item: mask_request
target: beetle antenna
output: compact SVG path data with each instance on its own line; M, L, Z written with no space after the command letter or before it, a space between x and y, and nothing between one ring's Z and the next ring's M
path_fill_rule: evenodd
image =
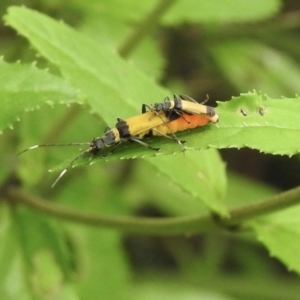
M90 153L93 149L92 145L91 147L86 150L82 152L74 158L60 174L52 185L51 187L52 189L63 176L73 165L76 161L87 153Z
M23 153L28 151L31 150L41 147L45 147L60 146L58 147L63 146L72 146L85 145L89 145L92 143L88 142L80 142L76 143L70 143L56 144L58 143L50 144L41 144L32 146L23 150L16 155L18 156Z
M51 187L53 188L61 178L72 166L75 162L85 154L93 151L93 147L91 143L91 142L78 142L74 143L70 143L56 144L58 143L50 144L41 144L32 146L23 150L16 155L18 156L23 153L40 147L45 147L64 146L72 146L89 145L90 147L86 150L81 153L74 158L69 164L60 174Z

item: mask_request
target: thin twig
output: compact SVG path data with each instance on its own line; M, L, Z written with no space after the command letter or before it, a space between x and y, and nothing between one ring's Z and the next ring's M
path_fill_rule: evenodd
M65 207L61 205L52 203L40 197L28 193L18 188L8 188L6 194L11 202L25 205L46 215L69 221L93 226L115 228L125 232L129 232L152 235L176 235L207 231L207 228L216 229L220 226L207 214L203 216L175 217L173 218L148 218L138 217L116 216L111 216L85 212Z
M153 28L153 27L157 25L158 21L171 6L172 4L176 2L176 0L160 0L157 6L150 12L148 16L145 17L144 21L136 26L134 31L132 33L118 49L118 53L124 58L128 57L128 56L139 43Z
M300 187L281 193L263 201L229 210L230 218L226 219L221 219L215 218L209 213L194 216L163 218L146 218L140 217L110 216L84 212L72 209L47 201L40 197L35 196L15 187L11 187L6 190L5 194L12 203L16 202L30 207L45 214L68 221L89 225L101 227L106 227L118 229L124 232L130 232L147 235L180 235L201 233L209 231L222 230L222 228L228 228L239 225L243 225L243 222L253 218L259 216L280 210L300 203Z

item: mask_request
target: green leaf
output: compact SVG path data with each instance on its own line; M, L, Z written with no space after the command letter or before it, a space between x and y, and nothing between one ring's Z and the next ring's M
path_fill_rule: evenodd
M24 111L33 110L38 108L45 104L53 105L63 103L71 103L79 100L78 91L70 86L62 79L46 72L38 69L32 65L10 64L6 63L2 60L0 60L0 95L1 101L0 130L2 130L12 125L20 116Z
M169 177L157 170L155 160L153 160L154 164L149 164L146 159L138 161L135 165L135 171L133 175L132 182L134 184L129 184L125 187L129 190L130 199L135 205L135 207L139 207L145 203L145 195L151 195L151 205L157 207L160 211L165 212L169 216L187 216L195 213L199 214L207 212L207 206L204 206L202 202L197 198L192 197L188 190L183 191L182 186L188 178L187 175L185 181L178 183L172 183ZM174 157L169 159L175 159L184 155L179 154ZM198 156L202 156L200 152ZM201 196L200 190L198 194Z
M164 23L170 25L186 22L216 22L220 23L229 22L244 22L255 21L270 17L278 12L281 6L281 1L275 0L258 1L260 0L248 1L226 0L221 1L217 0L204 1L190 0L182 0L176 2L164 19Z
M108 122L115 118L117 113L122 112L122 116L129 116L140 107L142 103L152 103L158 101L155 99L163 99L168 93L161 88L134 67L103 46L102 47L66 26L38 13L25 8L10 8L9 13L5 18L8 23L28 38L33 45L47 58L54 63L58 65L64 76L75 86L80 88L87 96L87 100L92 108L97 112ZM127 142L114 156L107 158L110 160L114 159L138 157L156 155L157 153L137 145L129 145ZM165 139L155 139L155 143L160 144L164 140L166 146L164 149L165 153L170 153L182 151L178 144ZM226 213L224 207L218 208L214 200L211 206L222 214ZM88 155L85 159L81 160L79 164L85 164L90 163ZM165 169L164 164L162 163L157 166L161 170ZM93 162L105 160L98 156ZM189 193L195 195L195 186ZM221 200L221 192L215 199ZM185 191L187 189L185 183L183 183ZM200 187L196 193L201 193ZM219 187L215 191L220 191ZM207 199L206 204L210 203ZM204 174L208 171L203 171Z
M9 300L22 299L27 300L31 299L30 294L27 289L28 288L26 280L24 277L24 265L20 249L18 246L15 228L12 223L12 219L8 207L2 203L0 205L0 262L1 266L0 281L0 298Z
M61 266L58 264L52 252L45 250L36 251L32 257L34 266L34 270L30 275L33 288L36 294L37 294L41 297L46 294L53 296L57 294L57 291L61 290L63 286L63 275L60 269Z
M114 230L109 230L106 228L99 228L88 226L74 226L74 223L66 223L64 226L69 234L69 242L73 251L73 256L74 269L77 275L76 286L80 299L97 299L97 295L104 295L108 299L130 299L126 293L131 276L130 269L124 250L123 241L123 234ZM57 195L56 200L66 206L72 207L78 210L87 212L96 212L107 215L117 215L126 214L128 208L124 211L124 191L122 188L117 188L104 167L99 170L85 174L81 177L69 182L69 188L65 188ZM87 183L83 184L82 178Z
M228 189L226 194L225 203L231 207L237 207L241 205L249 204L255 202L256 202L260 199L268 198L278 193L278 190L259 181L254 180L246 177L241 176L240 174L236 174L232 172L228 172Z
M73 85L81 89L84 94L87 95L87 101L94 110L109 124L119 116L125 118L141 111L140 108L143 103L151 103L156 101L156 99L164 99L169 93L165 90L157 85L143 73L127 62L123 60L115 53L101 43L96 43L83 35L76 32L69 27L35 11L22 7L9 7L9 13L5 17L6 22L17 30L21 34L28 38L31 44L44 56L50 61L58 66L64 77L68 79Z
M192 199L201 199L208 208L224 216L227 216L227 210L225 205L222 201L226 191L226 180L225 167L218 153L211 148L210 151L192 152L186 153L185 155L167 156L163 156L155 158L155 163L158 167L161 163L164 167L164 170L160 170L162 174L171 179L173 183L181 187L181 189L190 194Z
M210 147L223 148L221 147L236 148L247 147L267 153L286 155L292 155L300 152L300 136L298 130L300 129L299 118L300 100L298 97L292 98L272 99L259 93L254 92L240 95L240 97L234 97L231 101L219 103L218 112L220 116L220 121L217 129L208 131L203 134L200 144L203 142L209 144Z
M255 231L258 239L260 241L267 247L272 257L276 257L284 263L289 269L300 273L300 246L299 242L300 236L300 221L299 217L300 211L300 207L294 207L285 210L250 222L250 224Z
M19 228L18 227L20 242L25 256L28 260L31 270L33 273L40 271L39 268L45 263L52 259L56 261L62 270L55 270L55 277L59 280L58 271L61 277L69 275L70 271L68 247L65 243L65 239L64 233L61 228L56 226L51 220L47 220L36 213L21 208L16 214L15 219L17 221ZM38 281L41 277L35 274ZM34 239L30 238L34 235Z
M0 283L0 298L9 300L28 299L44 299L45 295L54 299L77 299L75 291L69 284L63 281L62 269L66 263L53 254L59 252L59 246L57 243L51 252L47 246L51 244L59 237L49 233L45 219L42 223L36 222L38 218L27 219L26 224L22 224L22 213L14 214L6 204L0 204L0 262L1 266ZM69 261L69 255L64 258Z
M89 18L85 21L84 26L80 27L80 31L88 34L90 38L102 44L106 45L115 51L124 40L131 34L132 28L128 22L123 22L119 19L110 15L107 11L103 12L89 12ZM130 55L128 61L137 67L150 77L157 79L161 79L165 66L165 61L162 55L161 49L154 38L150 36L147 36L141 41ZM98 31L100 27L102 31Z
M254 93L241 94L241 96L232 98L229 102L220 102L217 111L220 117L219 123L213 124L187 131L176 133L177 137L182 140L186 141L185 146L187 150L199 150L209 148L242 148L246 147L258 150L262 152L280 155L287 155L291 156L300 152L300 123L298 123L300 107L300 101L299 97L291 98L273 99L259 93L253 92ZM127 143L121 146L116 151L113 156L105 159L97 156L92 163L113 159L123 159L152 156L174 153L181 151L179 145L164 138L158 137L147 141L151 146L162 148L159 152L153 151L141 146Z
M79 298L78 293L73 284L67 284L63 286L59 292L58 295L55 295L55 298L52 299L57 300L78 300Z
M189 279L183 280L179 284L174 280L171 279L167 280L163 280L163 277L154 276L147 280L143 279L139 281L139 283L134 286L133 291L134 299L153 300L161 299L168 300L188 300L198 299L213 300L232 300L237 299L230 296L226 296L225 292L220 292L219 289L213 289L209 290L202 287L202 285L198 282L192 286L188 284Z
M109 124L118 116L124 117L132 115L134 111L137 112L142 103L151 103L163 100L168 93L131 65L103 46L101 47L97 44L63 24L55 21L37 12L24 8L11 7L8 14L5 18L8 23L28 38L33 45L46 57L52 62L57 64L65 77L75 86L80 88L87 96L87 100L93 109ZM155 155L154 152L134 146L126 145L120 155L114 155L111 159L118 159L122 157L140 157L146 155ZM164 142L169 145L165 148L166 153L171 153L180 151L178 145L169 141ZM160 144L163 139L156 139Z
M126 292L129 281L129 270L121 246L121 237L117 232L100 229L87 228L81 230L75 234L81 237L81 255L82 263L85 269L85 274L78 286L79 295L80 295L82 299L96 299L95 295L105 295L105 298L110 299L129 299Z
M156 154L155 160L152 159L146 160L152 163L157 170L164 176L170 179L175 184L192 197L192 199L203 201L208 208L223 216L227 216L227 210L224 203L224 197L227 185L226 182L225 168L218 154L213 148L209 150L200 152L179 153L169 156ZM137 151L137 155L143 157L141 153L144 153L144 158L153 155L153 151L141 146L127 143L121 150L113 154L111 160L116 160L122 158L131 158L126 155L127 150L130 153ZM101 156L97 156L91 161L89 155L74 164L75 166L81 165L92 164L106 161ZM68 162L64 162L50 171L60 170L68 165ZM166 149L174 147L179 150L179 146L173 142L176 146L166 144ZM151 143L151 145L161 145L156 143ZM132 148L138 148L138 151ZM73 158L67 161L70 162Z

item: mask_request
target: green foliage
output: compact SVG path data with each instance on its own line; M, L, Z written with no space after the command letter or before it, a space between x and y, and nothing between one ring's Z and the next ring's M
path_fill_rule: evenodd
M204 22L211 23L216 22L220 23L233 22L246 22L259 20L271 16L277 12L281 6L281 2L276 0L269 0L262 3L257 0L253 1L242 1L240 2L232 0L228 0L220 2L216 0L210 1L204 1L200 3L196 0L190 0L186 1L178 1L170 11L170 13L166 14L165 21L168 24L179 24L186 20L190 22Z
M300 249L299 244L297 241L299 237L300 232L299 221L299 207L289 209L272 215L264 217L252 223L252 225L257 235L258 240L265 244L270 251L270 256L277 257L283 261L290 271L300 272L300 263L298 254Z
M283 51L279 51L253 39L243 39L235 41L229 41L223 44L211 47L211 52L214 58L227 78L233 82L242 90L247 89L250 81L259 90L263 89L269 96L287 94L292 90L297 91L298 85L299 69L294 58L287 55ZM270 76L264 76L267 72Z
M41 0L44 13L24 7L9 7L4 18L6 24L26 39L40 56L33 62L26 50L16 47L19 58L29 57L28 63L0 61L0 131L15 127L14 131L6 131L2 138L0 177L2 181L3 201L0 205L0 299L175 299L201 298L215 299L297 299L299 292L299 280L285 275L275 275L266 256L262 259L257 241L265 246L272 257L276 257L290 270L300 273L298 210L294 207L283 209L298 202L285 200L276 206L276 190L225 171L225 165L216 149L249 148L266 154L291 156L300 153L298 114L300 110L300 100L296 94L300 77L297 53L291 51L288 41L277 50L266 29L257 39L248 37L244 28L259 34L259 30L247 26L249 22L264 20L277 14L283 4L279 1L194 1L190 0L158 2L156 14L151 14L154 3L132 1L74 1L63 8ZM84 149L74 150L69 147L52 147L30 151L16 160L15 153L32 144L55 142L90 142L93 137L102 135L106 126L114 126L118 117L127 118L140 113L142 105L161 101L173 93L153 80L161 80L177 89L190 86L185 80L169 77L165 71L169 57L160 51L161 44L168 42L162 36L171 36L171 31L179 30L183 23L193 23L196 27L192 30L182 27L192 35L201 22L206 43L200 54L196 45L196 61L204 56L205 70L213 77L220 74L227 79L226 89L230 84L243 93L226 101L217 101L218 123L176 134L185 147L164 138L151 138L146 141L161 151L153 151L134 143L123 143L110 157L84 157L73 164L80 167L69 171L52 191L50 187L57 174L47 175L45 169L52 166L54 171L64 169ZM170 238L153 241L145 236L124 250L124 232L164 235L202 233L201 240L191 241ZM161 260L162 266L169 258L174 271L161 281L163 274L152 266L159 257L152 245L162 245L169 257ZM161 214L171 218L150 219L133 217L137 210L149 203ZM45 14L63 15L76 25L76 29ZM234 239L221 234L225 224L237 235ZM132 267L141 260L146 266L144 272ZM240 267L236 274L227 266L228 262ZM268 198L273 207L265 207L261 199ZM69 223L55 220L51 216L74 221ZM129 43L131 34L138 32L134 43ZM241 216L235 217L235 207L240 207ZM131 263L128 253L138 253ZM229 23L241 23L241 30L234 26ZM125 49L127 59L119 55ZM18 188L15 181L21 181L22 187ZM10 53L8 44L3 52ZM119 229L99 228L100 225ZM286 94L293 95L286 98L280 96ZM30 207L21 207L22 202Z
M9 9L9 13L5 18L6 22L16 29L23 35L30 40L31 44L45 57L59 68L63 76L73 85L80 89L86 96L88 104L91 106L92 110L100 114L104 121L108 123L112 120L116 118L116 109L121 106L121 111L124 116L129 116L133 114L138 114L140 110L141 102L150 103L155 99L163 99L167 93L166 90L157 85L140 71L132 66L127 62L123 60L104 45L100 45L62 23L57 22L50 18L35 11L23 8L13 7ZM31 22L26 22L26 20L30 18Z
M0 129L2 131L8 127L12 127L13 123L18 119L24 111L28 111L36 109L47 104L51 106L62 103L67 104L77 101L80 101L77 91L60 78L40 70L33 65L8 64L1 60L0 63L0 81L1 87L0 87L2 103L1 102L2 112L0 122Z

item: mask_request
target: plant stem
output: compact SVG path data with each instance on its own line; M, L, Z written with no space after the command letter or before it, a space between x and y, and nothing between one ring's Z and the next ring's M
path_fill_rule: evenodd
M116 216L103 215L83 212L75 209L67 208L61 205L52 203L40 197L35 196L17 188L8 188L6 194L11 202L16 202L32 208L45 214L65 220L72 221L78 223L100 227L106 227L119 229L125 232L129 232L152 235L168 235L185 234L195 232L202 232L207 230L207 228L218 228L219 226L209 215L203 216L178 217L170 218L148 218L138 217Z
M129 55L142 39L144 37L153 29L153 27L157 25L158 21L161 17L169 8L176 0L160 0L157 6L150 12L148 16L145 17L144 21L136 26L134 31L132 33L119 48L118 52L123 58L127 58Z
M256 203L249 204L249 205L236 208L230 210L230 216L229 223L234 225L234 222L238 223L244 220L274 212L296 205L300 205L300 187L297 187L290 190L278 194L273 196L266 200L261 201ZM226 222L228 221L224 220L226 224Z
M281 193L263 201L233 209L229 211L231 217L227 219L222 219L216 220L210 213L194 216L163 218L153 218L114 216L103 215L91 213L87 213L64 207L60 205L49 202L40 197L35 196L15 187L11 187L6 190L6 195L11 202L16 202L30 207L45 214L65 220L88 225L113 228L132 233L148 235L174 235L195 234L215 230L219 230L232 226L241 225L240 223L249 219L265 214L277 211L300 203L300 187Z

